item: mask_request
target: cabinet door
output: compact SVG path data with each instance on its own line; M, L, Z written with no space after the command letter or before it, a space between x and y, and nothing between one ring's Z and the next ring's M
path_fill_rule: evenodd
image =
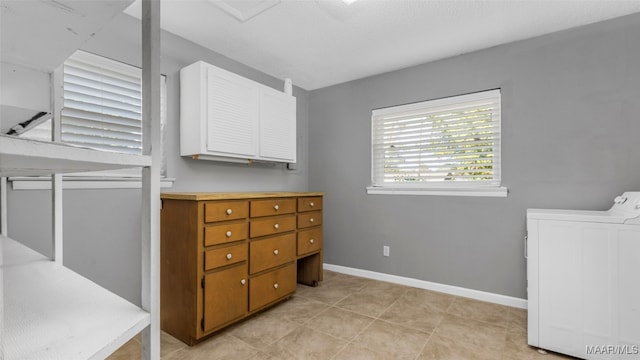
M207 127L207 151L218 153L225 153L231 156L252 158L257 155L259 108L259 91L256 87L239 76L210 66L208 70Z
M207 332L229 322L245 315L248 310L248 280L246 266L238 266L221 271L205 275L204 304L204 324L203 331Z
M296 98L280 92L263 89L260 95L260 143L259 156L264 159L279 160L290 162L296 162Z

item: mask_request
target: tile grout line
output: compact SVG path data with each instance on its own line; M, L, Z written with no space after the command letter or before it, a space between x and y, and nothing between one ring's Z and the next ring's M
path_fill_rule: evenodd
M344 345L342 349L332 356L331 359L334 359L343 351L350 345L355 343L359 336L361 335L374 324L376 320L381 320L379 316L374 316L362 314L349 309L345 309L339 306L338 303L355 293L362 291L366 286L370 284L370 282L365 282L360 288L348 295L341 299L332 306L336 308L343 311L347 311L358 315L368 317L372 319L367 326L366 326L361 330L350 340ZM383 314L388 308L387 306L381 314ZM392 304L398 300L396 299Z
M359 332L350 340L342 339L344 338L339 338L331 334L324 331L311 328L310 329L333 337L337 339L342 340L346 342L345 347L348 345L371 325L377 318L368 315L364 315L351 310L341 308L336 305L332 305L334 306L330 306L321 313L323 313L328 311L332 308L342 311L349 312L356 315L366 317L371 319L371 322L366 326ZM319 313L318 315L313 317L314 318L320 315ZM337 355L339 353L339 352L335 354Z
M350 344L354 343L356 339L370 327L371 327L373 323L377 320L379 319L373 317L372 321L359 332L337 353L330 359L333 359L349 346ZM356 313L356 314L361 315L363 314L360 314ZM343 310L340 308L339 308L339 309Z
M435 331L435 327L434 329L429 335L427 338L427 339L422 347L414 359L414 360L418 360L420 357L424 352Z

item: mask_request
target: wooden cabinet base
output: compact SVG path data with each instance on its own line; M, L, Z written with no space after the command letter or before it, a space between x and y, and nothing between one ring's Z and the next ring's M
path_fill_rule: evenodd
M193 345L226 327L285 300L295 293L296 282L316 287L322 279L322 215L323 193L306 193L162 193L161 228L161 329L187 344Z
M322 260L322 255L321 251L316 253L297 260L297 282L303 284L314 287L318 286L319 281L323 281Z

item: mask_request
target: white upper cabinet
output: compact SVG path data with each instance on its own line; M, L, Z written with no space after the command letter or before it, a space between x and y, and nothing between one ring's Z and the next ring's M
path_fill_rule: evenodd
M257 155L258 126L259 116L259 92L257 88L240 77L230 73L218 71L210 67L207 72L208 79L207 94L207 106L206 123L207 135L206 150L211 152L224 153L252 158ZM193 121L187 118L182 120L189 122Z
M248 162L255 160L283 162L296 162L296 101L295 97L203 62L197 62L182 69L180 73L181 94L180 121L181 155L201 159L225 161Z
M296 162L296 98L276 91L263 91L260 95L260 132L259 155L261 158L274 160L283 159L289 162Z

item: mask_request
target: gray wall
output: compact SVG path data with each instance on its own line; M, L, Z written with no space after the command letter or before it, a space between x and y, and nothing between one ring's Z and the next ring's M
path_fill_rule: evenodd
M167 176L176 179L173 188L162 191L305 191L308 187L307 147L308 121L308 92L294 87L294 94L297 98L298 170L294 171L285 170L281 164L271 167L261 167L193 160L179 156L179 69L200 59L280 90L283 89L283 82L210 51L177 36L163 32L161 72L167 76L167 119L164 142ZM64 190L64 249L65 265L69 267L135 303L140 303L140 190ZM8 217L9 235L48 256L52 255L51 224L51 191L31 191L15 190L8 193L9 212ZM141 62L140 24L138 20L123 14L83 46L84 50L138 66Z
M314 91L310 95L309 159L310 163L309 185L311 189L326 192L324 262L522 298L526 298L525 261L523 257L526 208L609 209L614 196L624 191L640 190L640 140L640 100L640 14L480 51ZM367 195L364 188L370 183L370 118L372 109L483 90L502 88L503 182L509 189L508 198L487 198L444 196ZM391 257L382 257L382 245L391 246Z

